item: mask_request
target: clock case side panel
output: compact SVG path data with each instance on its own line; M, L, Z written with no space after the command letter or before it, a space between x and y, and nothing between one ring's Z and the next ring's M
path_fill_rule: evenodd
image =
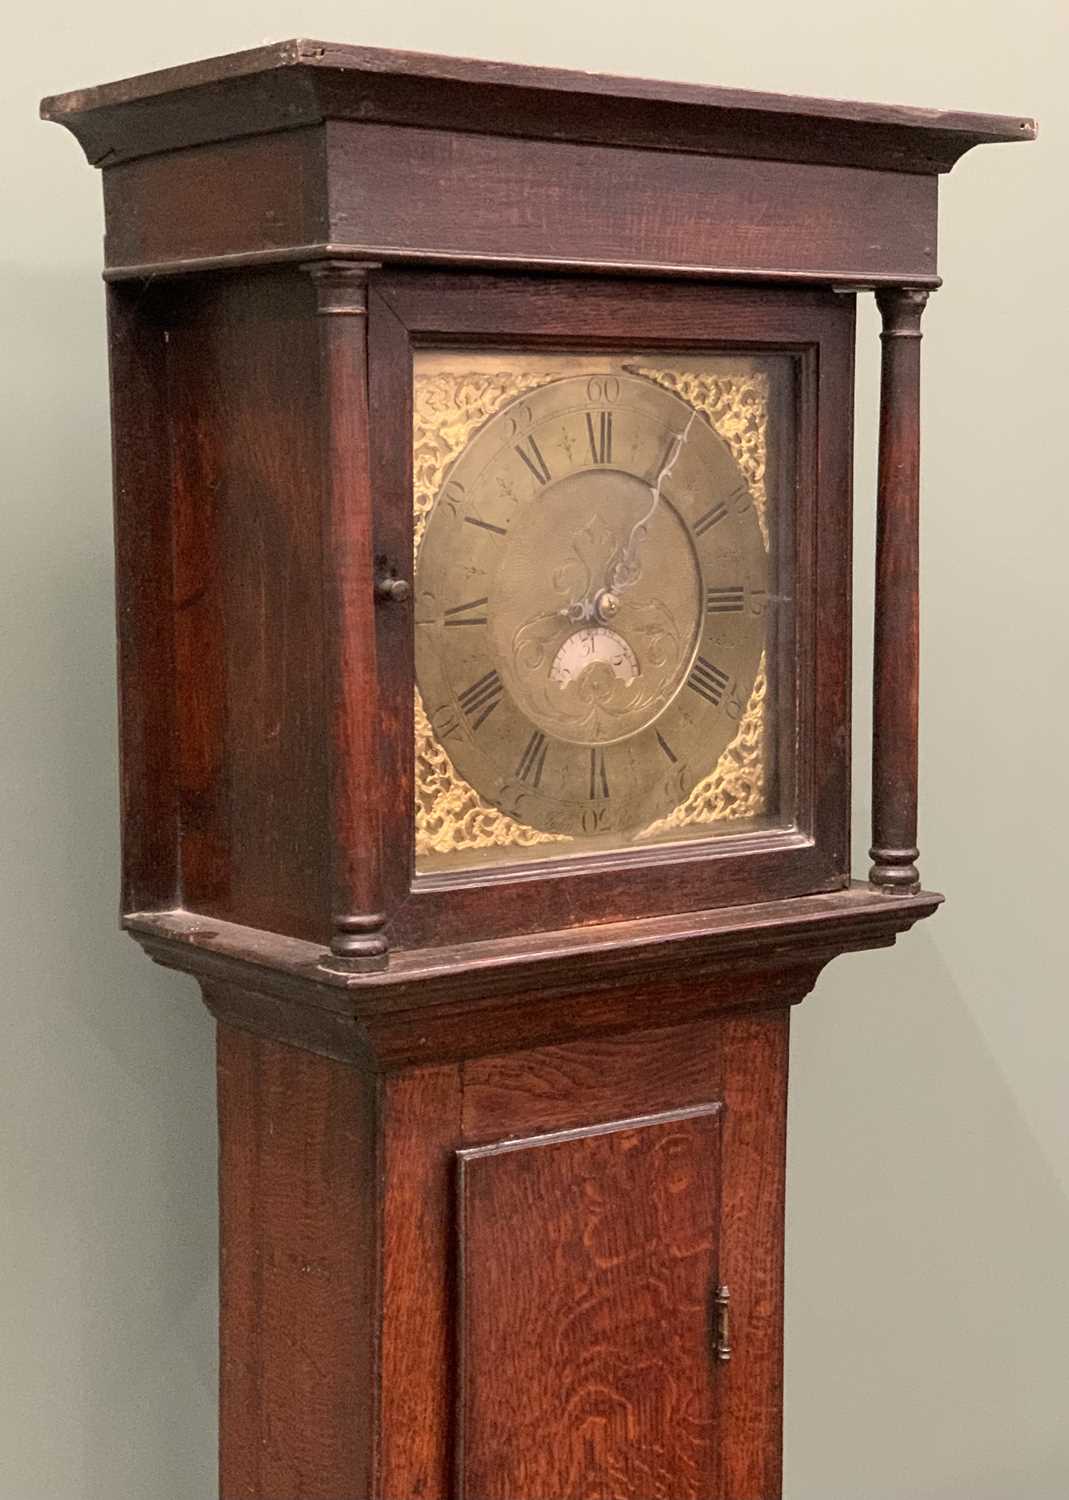
M173 907L315 942L330 942L330 908L320 461L321 403L314 293L306 275L286 269L110 287L124 840L124 915Z
M107 287L107 304L114 502L122 872L120 899L122 913L170 909L179 904L177 709L174 687L175 659L173 506L170 443L163 441L146 442L144 434L166 432L166 322L158 297L148 296L142 286L116 285Z
M648 348L690 353L748 350L791 354L797 370L795 413L797 482L793 518L794 641L794 672L785 672L795 733L783 761L796 786L796 827L638 850L414 878L413 633L410 610L390 605L378 610L377 653L380 666L381 770L388 793L383 803L384 882L392 947L413 948L841 890L848 884L851 481L854 297L828 291L595 281L532 275L473 276L458 273L374 272L369 301L370 394L376 553L381 567L408 575L412 565L412 377L414 352L422 347L569 350Z

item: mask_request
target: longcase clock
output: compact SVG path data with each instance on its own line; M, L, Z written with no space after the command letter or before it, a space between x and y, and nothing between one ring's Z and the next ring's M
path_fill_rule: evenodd
M941 900L920 888L916 847L918 433L920 320L936 277L936 180L972 145L1031 138L1030 120L854 105L293 42L45 101L103 170L113 412L122 726L123 923L154 959L195 976L218 1025L221 1216L221 1479L222 1500L766 1500L780 1491L783 1204L788 1016L835 954L889 944ZM852 427L855 297L871 291L883 316L872 761L873 867L861 881L849 875Z

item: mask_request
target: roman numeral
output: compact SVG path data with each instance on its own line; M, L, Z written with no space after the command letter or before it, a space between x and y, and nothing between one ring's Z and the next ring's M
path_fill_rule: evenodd
M528 437L523 445L515 445L515 450L531 472L540 485L546 485L552 477L544 458L533 435Z
M676 764L678 759L668 743L660 732L656 730L656 737L659 745L663 753L672 764Z
M531 736L517 766L516 775L518 779L526 782L534 788L539 788L547 749L546 735L536 730Z
M745 599L745 590L743 586L722 586L706 588L706 613L729 612L740 612L744 609Z
M462 693L458 695L458 701L465 714L472 720L472 730L477 729L493 711L501 700L503 692L503 685L497 670L492 670L474 683Z
M487 621L487 615L475 615L470 612L476 610L488 603L488 598L484 597L454 607L444 612L444 625L449 626L476 625L485 625Z
M691 525L695 535L700 536L728 515L728 507L722 502L717 502Z
M598 423L595 427L594 414L589 412L585 415L592 460L596 464L610 464L612 460L612 412L602 410L598 415Z
M729 682L728 675L703 657L699 656L687 680L687 686L697 693L714 706L719 706Z
M466 515L463 520L468 523L486 530L503 536L506 535L506 528L500 526L471 515Z
M604 751L599 747L591 747L590 754L589 785L589 800L608 799L610 795L604 760Z

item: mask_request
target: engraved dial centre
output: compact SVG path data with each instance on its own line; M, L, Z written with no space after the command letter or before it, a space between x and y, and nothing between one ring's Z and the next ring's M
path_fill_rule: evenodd
M581 470L551 483L515 515L489 595L489 627L506 685L527 717L547 734L576 744L605 744L635 735L655 720L680 688L693 659L700 617L700 575L691 542L675 510L666 502L652 514L650 484L623 469L607 468ZM627 579L619 583L621 558L628 558Z

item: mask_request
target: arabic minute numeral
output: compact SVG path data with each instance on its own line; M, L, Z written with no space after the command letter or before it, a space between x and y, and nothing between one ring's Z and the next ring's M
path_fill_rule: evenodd
M742 482L733 489L728 496L728 500L734 504L736 514L743 515L753 507L753 497L748 484Z
M534 420L534 413L529 403L521 402L516 405L505 414L504 420L509 439L513 442L529 429Z
M593 404L597 404L603 400L613 404L620 399L621 387L619 379L613 375L608 376L595 376L590 378L587 383L587 399Z

